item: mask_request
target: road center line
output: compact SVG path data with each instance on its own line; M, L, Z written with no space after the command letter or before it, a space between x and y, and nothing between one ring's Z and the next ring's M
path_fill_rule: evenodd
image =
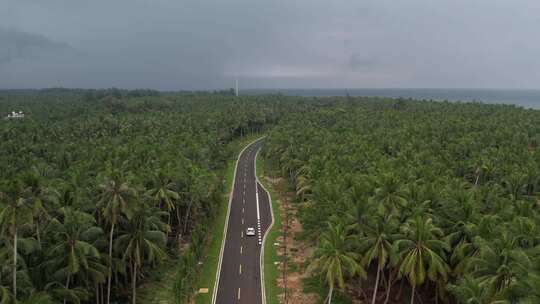
M240 300L241 296L241 290L239 286L238 290L238 294L237 299Z
M243 252L243 247L241 244L240 249L240 254L244 253Z
M239 273L241 276L242 272L242 264L240 264L239 267Z

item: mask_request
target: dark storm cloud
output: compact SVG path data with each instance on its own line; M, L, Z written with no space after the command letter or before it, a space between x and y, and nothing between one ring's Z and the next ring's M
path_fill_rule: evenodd
M65 44L59 43L48 39L40 35L31 34L8 29L0 28L0 40L2 43L2 47L0 50L0 64L7 63L14 60L34 58L47 55L52 53L65 51L70 48Z
M359 1L295 0L254 1L250 0L114 0L0 0L0 29L0 81L0 87L39 87L55 85L82 87L148 87L160 89L219 88L230 87L237 77L245 87L535 87L540 81L540 65L537 55L540 51L540 42L536 37L540 22L536 12L540 9L540 3L535 0L443 0L439 1L425 0L363 0Z

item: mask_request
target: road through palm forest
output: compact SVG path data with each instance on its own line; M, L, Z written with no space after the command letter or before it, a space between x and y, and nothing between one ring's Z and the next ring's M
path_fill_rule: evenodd
M222 245L215 286L212 299L212 304L235 304L240 303L255 304L264 303L264 287L262 283L261 266L261 253L263 249L264 237L272 222L272 216L269 195L256 178L255 163L257 152L261 149L263 141L259 139L246 147L240 154L237 161L232 191L230 198L225 234ZM249 237L246 233L247 228L254 228L256 234Z

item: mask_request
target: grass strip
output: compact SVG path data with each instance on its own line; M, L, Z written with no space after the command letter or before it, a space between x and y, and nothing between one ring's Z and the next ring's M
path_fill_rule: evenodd
M282 293L283 289L277 286L277 279L280 274L277 262L281 262L281 259L278 255L277 250L277 246L274 245L280 235L281 221L277 191L272 184L268 183L264 177L268 175L265 166L264 158L259 154L256 164L257 170L257 175L260 181L268 191L270 195L271 204L274 216L274 223L270 231L267 236L264 246L264 273L266 297L267 304L279 304L278 295Z

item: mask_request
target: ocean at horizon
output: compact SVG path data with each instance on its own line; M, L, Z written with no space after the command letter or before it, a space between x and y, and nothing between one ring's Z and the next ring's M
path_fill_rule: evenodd
M256 94L281 94L294 96L317 97L344 96L348 95L353 96L384 97L422 99L442 101L463 102L478 102L494 104L511 104L527 108L540 109L540 90L513 90L491 89L248 89L240 91L243 94L251 95Z

